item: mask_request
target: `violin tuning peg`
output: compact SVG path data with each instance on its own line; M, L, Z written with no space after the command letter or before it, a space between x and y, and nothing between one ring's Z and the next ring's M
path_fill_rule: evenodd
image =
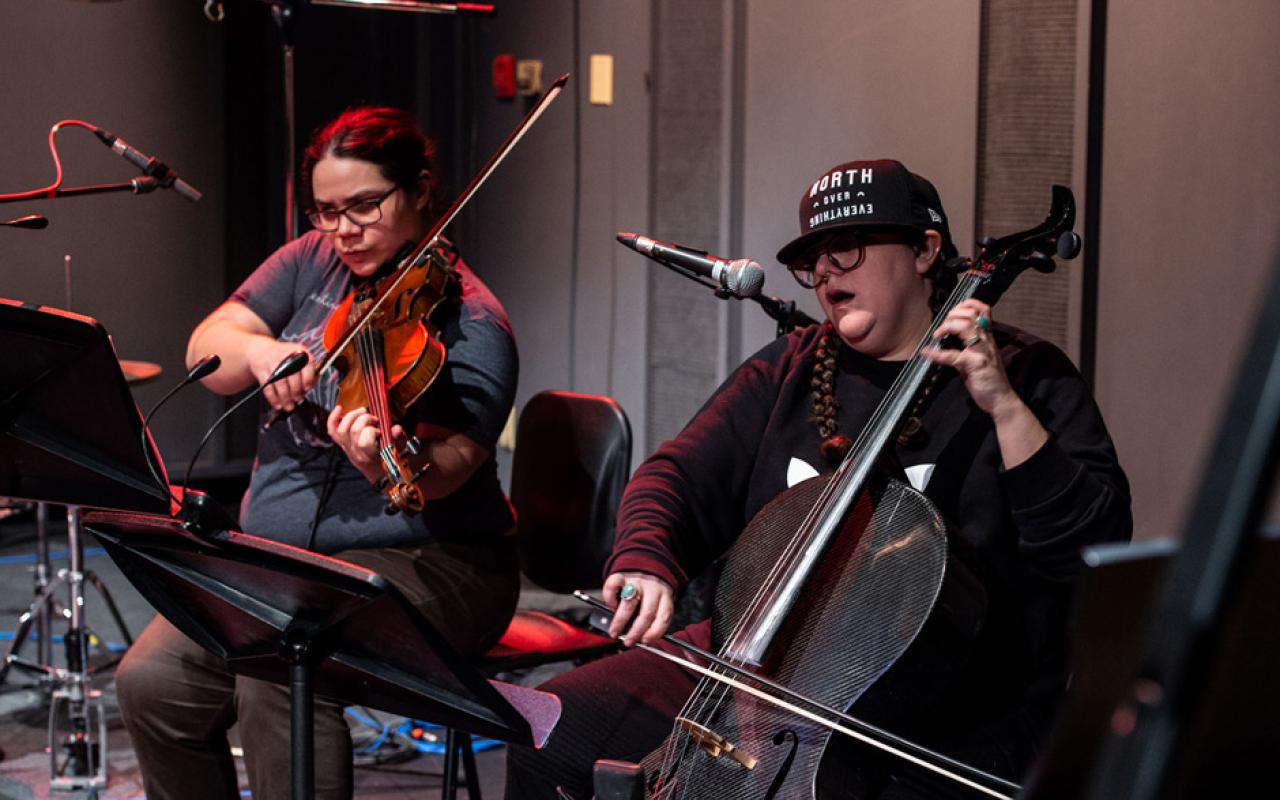
M410 436L406 441L404 447L405 451L410 455L415 456L421 454L422 445L421 440L415 436Z
M411 479L410 483L416 483L431 469L431 464L427 463L415 472Z

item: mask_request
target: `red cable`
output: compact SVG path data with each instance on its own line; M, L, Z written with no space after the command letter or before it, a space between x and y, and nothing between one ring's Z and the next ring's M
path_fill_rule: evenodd
M80 120L70 119L65 119L58 122L50 129L48 141L56 171L55 181L47 187L25 192L6 194L0 194L0 201L8 201L46 198L51 199L56 197L56 193L63 181L63 172L55 142L55 136L62 125L72 125L84 128L94 133L99 129L93 125Z

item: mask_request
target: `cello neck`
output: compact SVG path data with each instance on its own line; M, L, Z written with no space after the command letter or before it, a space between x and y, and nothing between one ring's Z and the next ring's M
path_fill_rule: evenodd
M725 658L753 665L761 665L769 647L856 499L866 484L878 459L897 431L932 364L922 355L925 349L933 346L933 335L947 315L956 305L973 296L985 280L985 275L967 271L933 320L908 361L841 463L827 488L798 531L776 581L764 589L738 627L725 652Z

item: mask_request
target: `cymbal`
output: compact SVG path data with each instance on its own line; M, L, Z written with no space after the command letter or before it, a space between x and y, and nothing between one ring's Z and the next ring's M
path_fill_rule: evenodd
M158 364L141 361L119 359L119 363L129 385L139 385L150 381L158 377L162 370Z

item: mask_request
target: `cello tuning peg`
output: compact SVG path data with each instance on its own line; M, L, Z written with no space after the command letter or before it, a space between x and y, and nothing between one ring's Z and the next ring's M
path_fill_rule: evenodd
M1068 230L1058 237L1056 245L1057 257L1064 259L1072 259L1078 254L1081 247L1081 238L1073 231Z
M1027 256L1026 260L1031 267L1042 273L1050 273L1055 270L1056 265L1052 257L1042 252L1036 251Z

